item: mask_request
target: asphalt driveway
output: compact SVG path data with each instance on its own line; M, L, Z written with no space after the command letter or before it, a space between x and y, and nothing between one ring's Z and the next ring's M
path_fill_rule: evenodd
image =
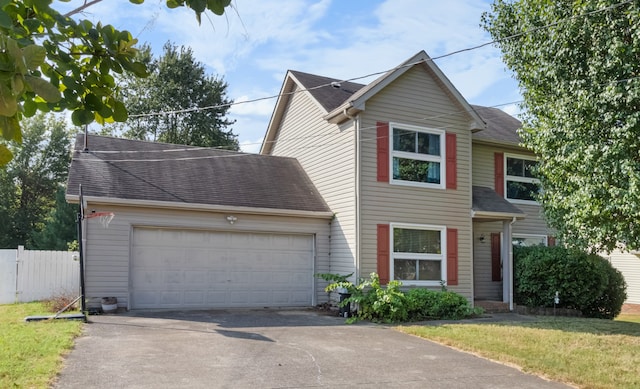
M523 373L515 369L399 332L385 326L368 324L345 325L344 319L311 310L254 310L248 311L219 310L182 312L140 312L112 315L92 316L83 336L77 339L75 349L66 357L64 369L54 388L309 388L318 387L466 388L566 388L566 386Z

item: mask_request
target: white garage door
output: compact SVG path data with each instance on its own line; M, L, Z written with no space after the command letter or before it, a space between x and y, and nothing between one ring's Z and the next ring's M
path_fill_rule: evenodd
M132 284L131 303L133 309L158 308L200 308L245 307L307 306L312 305L313 275L313 237L309 235L287 235L283 234L222 232L144 228L134 228L131 272Z

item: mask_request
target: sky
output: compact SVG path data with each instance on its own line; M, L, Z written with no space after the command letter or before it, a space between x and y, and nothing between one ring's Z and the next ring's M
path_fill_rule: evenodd
M129 31L142 44L149 43L155 56L161 55L163 46L168 40L178 46L191 46L196 60L204 64L209 75L223 78L228 84L227 97L238 103L278 95L287 70L295 70L345 80L391 69L422 50L434 57L490 42L492 37L480 27L481 14L490 9L491 0L232 0L233 8L220 17L209 12L198 26L194 13L186 8L168 9L164 0L147 0L139 6L124 0L102 0L75 17L113 25L117 29ZM517 102L521 99L516 82L503 64L499 50L493 44L434 61L470 104L496 106L512 114L518 114ZM233 105L228 116L236 121L232 128L245 152L258 152L277 98L271 98L252 103ZM62 11L82 5L85 0L72 0L68 3L54 2L54 8ZM355 81L366 84L374 77Z

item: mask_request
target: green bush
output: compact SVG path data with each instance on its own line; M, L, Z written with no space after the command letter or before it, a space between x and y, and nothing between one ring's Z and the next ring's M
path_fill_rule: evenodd
M517 304L533 307L553 307L556 290L559 294L560 301L557 307L580 310L584 316L613 319L620 311L623 303L626 298L626 287L622 275L603 258L596 255L587 253L558 246L554 247L534 246L536 247L518 247L514 249L514 297Z
M358 307L356 315L348 321L366 320L387 323L435 319L451 319L455 320L468 317L479 312L470 308L468 301L461 295L444 290L439 292L421 288L410 289L406 294L401 290L402 282L393 279L384 287L380 285L379 276L375 273L371 273L369 280L360 280L358 284L354 285L345 280L345 276L326 274L318 274L317 277L333 282L325 288L328 293L339 288L346 288L352 296L343 301L342 305L350 304Z
M410 289L406 294L409 316L414 320L443 319L454 320L458 320L478 313L471 308L467 300L462 296L456 293L447 291L433 291L421 288Z

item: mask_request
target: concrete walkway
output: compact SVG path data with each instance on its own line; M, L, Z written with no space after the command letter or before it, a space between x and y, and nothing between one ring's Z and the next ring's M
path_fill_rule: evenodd
M75 348L66 359L64 369L54 388L313 388L317 387L366 388L567 388L567 386L523 373L515 369L399 332L385 326L368 324L344 325L344 319L311 310L255 310L249 311L219 310L183 312L142 312L110 315L92 316L83 336L77 339Z

